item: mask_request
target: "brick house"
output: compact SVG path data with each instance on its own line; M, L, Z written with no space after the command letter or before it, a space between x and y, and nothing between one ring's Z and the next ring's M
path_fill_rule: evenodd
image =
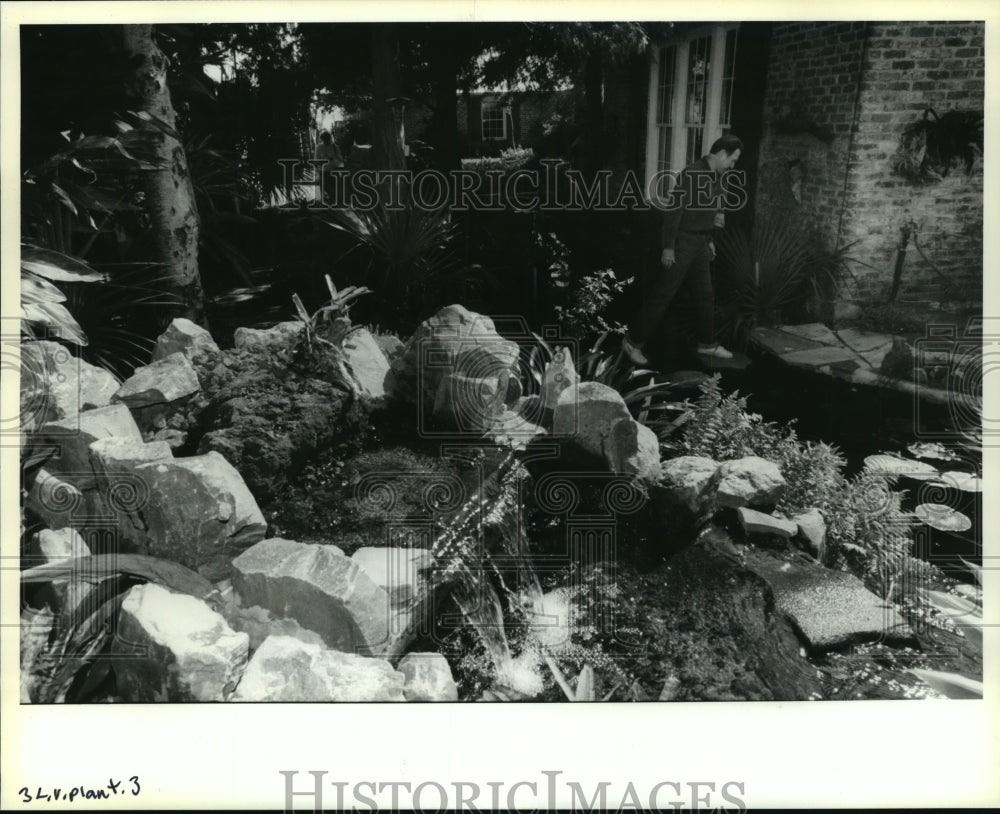
M828 249L854 244L849 253L873 268L858 265L845 293L852 299L884 299L892 283L895 261L904 228L912 229L898 296L905 301L982 303L983 170L980 152L967 168L957 165L941 177L915 180L895 172L893 161L905 128L923 119L929 107L940 117L952 110L974 117L983 111L985 75L983 22L840 22L719 23L678 25L671 41L655 43L641 68L646 72L643 134L636 144L625 141L613 164L638 167L648 180L658 169L678 169L704 152L716 137L730 131L742 136L747 148L740 166L747 172L750 204L741 219L772 217L790 219L819 236Z

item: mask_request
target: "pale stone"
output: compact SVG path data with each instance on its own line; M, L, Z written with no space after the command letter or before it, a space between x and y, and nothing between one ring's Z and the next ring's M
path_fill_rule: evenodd
M234 333L234 345L237 350L254 351L273 351L291 345L301 333L304 327L304 323L300 321L290 321L277 324L267 329L260 329L237 327Z
M401 702L406 700L403 691L405 679L403 674L395 670L386 661L330 650L288 636L269 636L254 654L231 700L241 702Z
M799 538L804 542L806 550L818 559L822 558L825 549L827 529L825 521L819 509L813 508L796 515L791 520L797 524Z
M183 318L175 318L166 329L158 338L152 354L152 361L158 361L178 352L182 353L192 362L221 352L210 332L190 320Z
M330 647L348 652L370 652L388 646L391 610L389 596L354 562L332 547L299 543L279 538L261 541L232 561L234 586L244 605L259 605L277 615L296 619L302 626L319 632Z
M124 404L113 404L108 406L86 411L70 418L45 424L39 429L37 443L45 445L52 444L59 448L58 457L48 459L44 465L49 472L85 490L96 488L96 481L92 470L89 446L102 438L117 437L142 442L142 436L130 411Z
M786 487L786 483L777 464L755 456L749 456L744 458L723 462L718 472L720 477L717 493L717 502L720 507L738 508L742 506L773 506L782 495Z
M439 653L428 652L408 653L397 665L397 671L403 674L405 678L403 693L407 701L446 702L458 701L458 691L447 659Z
M702 515L713 501L713 491L714 481L721 465L712 459L704 456L680 456L663 462L661 484L676 496L680 503L695 515Z
M125 381L113 397L113 401L122 402L132 409L137 409L156 405L169 404L191 396L198 392L200 388L198 377L188 358L182 353L176 352L146 366L136 369L132 376Z
M492 428L503 412L506 381L496 377L473 378L450 370L441 377L433 406L433 416L436 423L444 427L480 434Z
M389 363L381 349L370 332L362 327L349 333L342 343L342 353L361 394L371 398L379 398L386 395L385 381L389 371Z
M86 410L107 406L119 385L111 373L73 356L65 346L57 342L43 340L22 343L21 348L21 379L20 388L21 428L30 433L46 423L70 418Z
M556 349L552 359L546 365L544 370L542 396L544 405L551 410L558 403L559 397L564 390L579 383L579 376L575 368L569 349L560 347Z
M575 444L593 456L605 458L605 451L614 426L623 419L631 419L631 415L620 394L611 388L597 382L585 382L565 388L560 395L553 414L553 435L572 437Z
M148 484L150 499L141 512L146 529L140 542L147 553L172 559L198 571L211 581L229 576L229 562L235 555L265 538L266 522L256 502L237 471L221 454L213 451L203 455L141 464L133 471Z
M233 631L223 617L198 598L172 592L156 584L148 583L130 588L123 601L116 637L111 645L119 696L128 702L177 701L225 701L233 691L247 663L249 641L246 634Z
M651 429L630 418L618 421L613 428L605 454L613 473L633 475L649 484L655 482L661 477L660 449L658 437Z
M747 534L768 535L789 539L797 533L798 527L796 523L751 509L740 507L737 512L741 526Z
M361 547L352 554L351 559L364 570L375 583L386 591L394 604L406 603L417 594L421 577L420 572L431 567L434 561L430 551L426 549L414 548L379 547Z

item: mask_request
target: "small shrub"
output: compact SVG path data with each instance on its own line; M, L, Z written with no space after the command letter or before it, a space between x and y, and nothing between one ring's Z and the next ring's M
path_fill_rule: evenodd
M610 323L604 318L607 309L632 281L632 277L619 279L613 269L608 268L585 275L573 289L564 303L555 307L556 316L565 333L582 339L604 332L624 333L624 326L617 322Z

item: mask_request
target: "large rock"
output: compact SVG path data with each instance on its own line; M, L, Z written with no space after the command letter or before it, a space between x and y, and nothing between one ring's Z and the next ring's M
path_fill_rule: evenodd
M350 557L376 584L385 590L394 604L406 603L416 595L421 578L420 572L432 567L434 561L429 549L386 547L364 547L357 549Z
M575 368L572 357L568 348L559 347L555 351L551 360L546 364L543 375L543 383L542 396L544 404L548 409L553 409L558 402L560 396L563 391L579 383L579 376Z
M740 523L746 534L753 535L773 536L788 540L797 533L798 527L796 523L745 507L739 507L737 512Z
M232 699L239 702L381 702L404 701L404 676L384 661L325 649L292 637L270 636L255 652Z
M824 518L819 509L813 508L790 518L797 524L798 537L806 551L821 561L825 551L827 528Z
M235 555L265 538L266 522L256 502L237 471L219 453L211 452L200 456L151 462L137 466L134 471L148 483L150 499L141 512L146 529L140 544L147 553L171 559L197 570L210 580L224 579L229 573L229 562Z
M630 418L621 420L613 427L606 454L612 473L633 475L648 483L655 483L661 476L660 449L658 437L651 429Z
M695 517L707 519L715 512L715 489L718 480L719 464L711 458L700 456L680 456L663 462L661 483L679 505L685 508Z
M584 382L563 389L555 406L553 417L553 435L572 437L574 443L592 456L604 458L613 429L619 421L632 418L619 392L607 386L596 382Z
M290 321L277 324L267 329L259 329L240 327L234 331L234 345L237 350L247 350L257 352L272 352L288 346L296 340L304 327L304 323L300 321Z
M259 543L232 561L232 583L244 606L259 605L277 615L296 619L302 626L320 633L328 646L347 652L370 653L386 646L390 638L391 609L388 595L357 564L337 550L327 546L304 544L279 538L272 538Z
M380 398L386 395L385 383L389 370L389 363L381 349L370 332L363 327L350 332L343 342L341 347L347 364L360 393L371 398Z
M171 404L194 395L200 388L199 380L194 368L186 356L180 352L176 352L146 366L137 368L131 377L125 381L113 397L113 401L124 403L133 410L158 405Z
M100 516L103 506L97 491L93 489L84 492L72 483L53 474L43 467L35 475L24 501L25 510L37 516L49 529L60 530L82 522L84 518L93 514Z
M448 663L442 654L430 652L408 653L401 659L396 668L405 678L403 693L407 701L444 702L453 702L458 700L458 691Z
M172 592L156 584L144 584L131 588L123 600L117 632L111 649L119 696L126 701L146 703L156 701L227 701L246 666L248 657L248 636L231 630L223 617L198 598Z
M83 411L107 406L119 385L111 373L73 356L65 346L56 342L43 340L23 343L20 349L21 359L20 406L22 431L32 432L47 423L70 418Z
M146 527L141 514L150 499L149 484L144 476L136 472L137 467L147 463L173 459L171 447L164 441L145 443L128 438L112 437L93 442L90 446L91 464L97 478L98 490L109 515L113 516L121 541L131 543L140 542Z
M517 344L500 336L490 318L467 310L462 305L452 305L441 309L420 325L411 337L403 354L392 365L393 388L396 396L410 402L423 404L425 417L433 413L443 378L449 374L457 374L470 380L497 381L496 391L502 400L506 399L508 381L517 377L519 349Z
M106 438L116 437L141 442L142 438L140 431L128 408L123 404L113 404L108 406L87 411L66 419L47 423L38 430L36 442L41 445L53 445L58 447L58 456L45 461L45 469L84 490L97 488L90 460L90 445L94 442Z
M174 353L182 353L192 364L205 363L220 353L220 349L208 331L190 320L183 318L175 318L157 340L152 355L153 362L164 359Z
M246 633L249 638L250 651L255 652L269 636L288 636L299 639L304 642L319 645L325 649L326 645L321 635L315 631L302 627L295 619L277 616L261 606L255 605L244 607L234 600L225 604L221 611L227 621L234 630ZM229 590L230 595L236 596L230 583Z
M432 416L436 426L479 435L489 431L502 419L507 380L498 376L486 377L470 377L454 371L448 371L442 376L434 402Z
M755 456L749 456L744 458L723 462L718 472L720 477L717 493L717 502L720 507L770 507L775 505L785 490L786 483L777 464Z

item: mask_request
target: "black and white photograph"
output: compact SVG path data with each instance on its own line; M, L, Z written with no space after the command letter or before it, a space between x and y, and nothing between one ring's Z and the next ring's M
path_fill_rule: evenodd
M996 624L991 455L997 439L987 375L999 359L992 201L986 43L997 20L978 3L813 8L661 5L534 6L395 4L391 13L336 4L173 4L3 4L3 311L4 701L4 808L246 807L252 787L270 789L260 807L289 810L745 809L756 805L997 804L995 666L987 659ZM801 790L824 764L856 770L870 791ZM764 752L810 772L782 787L773 764L754 786ZM254 770L234 764L252 740L269 751ZM148 768L165 748L164 766L191 765L194 781ZM889 782L872 764L880 760L915 777ZM429 743L448 765L425 762Z

